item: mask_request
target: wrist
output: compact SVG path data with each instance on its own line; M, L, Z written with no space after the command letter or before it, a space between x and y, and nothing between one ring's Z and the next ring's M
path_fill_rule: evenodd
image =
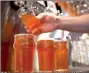
M71 27L71 22L72 20L71 19L73 18L69 17L57 16L55 20L55 22L58 30L59 29L66 30L67 27L68 29L70 25Z
M57 28L58 29L59 29L61 24L62 24L62 17L56 16L55 19L55 25Z

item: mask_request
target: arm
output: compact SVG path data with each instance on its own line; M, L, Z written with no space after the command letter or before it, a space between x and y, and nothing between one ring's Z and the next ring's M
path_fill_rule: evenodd
M85 32L89 33L89 14L80 16L70 17L58 17L57 21L56 21L59 29L71 31L76 32L82 32L87 33ZM59 23L58 24L58 22L59 22Z
M41 23L41 24L42 25L37 28L33 30L35 30L34 33L36 33L40 31L42 32L40 33L50 32L55 30L58 29L70 31L84 33L89 33L89 14L80 16L68 17L63 16L65 17L62 16L56 16L55 14L49 13L42 13L38 15L37 18L40 19ZM29 30L27 27L26 30Z

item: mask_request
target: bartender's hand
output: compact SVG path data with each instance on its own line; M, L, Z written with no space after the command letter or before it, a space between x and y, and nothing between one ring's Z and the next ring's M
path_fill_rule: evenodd
M37 33L38 34L46 32L50 32L56 29L66 30L69 31L76 32L89 33L89 14L79 16L71 17L64 17L66 16L62 17L64 16L60 17L62 16L57 16L51 13L42 13L38 15L37 18L40 19L41 25L40 27L34 29L36 30L33 32L33 34ZM27 29L28 31L29 33L29 29ZM36 27L35 24L34 26ZM39 32L40 31L42 32Z
M40 19L41 23L41 27L39 28L41 28L43 32L49 32L54 30L58 28L57 27L56 22L55 24L56 18L57 16L52 13L44 13L40 14L36 17Z
M36 28L37 30L33 32L33 34L38 32L41 31L41 33L48 32L50 32L58 28L57 24L55 23L57 16L55 14L51 13L42 13L38 15L37 18L40 19L41 25L40 27ZM25 27L27 31L28 33L29 31L30 30ZM34 28L34 30L35 30L35 29Z

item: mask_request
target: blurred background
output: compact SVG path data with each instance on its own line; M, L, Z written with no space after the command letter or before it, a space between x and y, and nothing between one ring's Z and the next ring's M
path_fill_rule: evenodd
M25 29L23 24L19 18L17 13L18 9L19 9L24 6L27 5L28 7L33 9L34 11L37 10L36 13L36 15L40 14L38 13L47 12L45 11L53 13L57 15L66 16L79 16L84 14L88 14L89 12L89 0L71 1L64 1L58 2L57 0L55 1L36 1L32 2L29 0L27 1L1 1L1 70L4 71L13 71L14 69L14 59L13 54L14 50L13 49L14 35L20 33L27 33ZM69 49L69 66L77 67L75 66L84 67L89 67L89 33L79 33L66 31L60 30L54 30L56 31L41 34L40 36L39 34L39 39L50 38L60 39L62 37L70 42Z

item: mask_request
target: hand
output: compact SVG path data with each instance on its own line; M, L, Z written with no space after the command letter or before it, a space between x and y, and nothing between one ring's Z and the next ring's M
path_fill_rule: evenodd
M57 27L55 20L56 21L57 16L55 14L51 13L42 13L38 15L37 18L39 18L41 22L41 26L40 29L44 32L50 32L58 28Z
M57 27L57 26L55 21L57 17L57 16L52 13L42 13L38 15L37 18L40 19L41 26L37 27L38 28L33 29L32 33L35 34L43 33L48 32L50 32L58 28ZM27 28L25 27L28 33L30 31L29 28ZM36 22L36 24L37 24L37 23ZM34 26L35 26L35 25L34 24Z

